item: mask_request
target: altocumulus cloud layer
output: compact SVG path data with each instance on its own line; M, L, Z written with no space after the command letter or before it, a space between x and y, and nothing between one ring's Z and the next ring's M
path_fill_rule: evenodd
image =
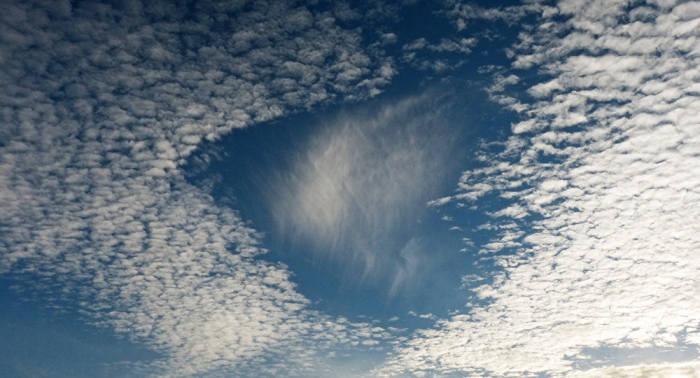
M627 366L610 366L605 351L623 354L700 348L699 283L700 189L700 3L673 1L567 0L549 4L535 2L504 8L486 8L449 0L441 15L449 17L459 37L401 36L382 30L371 45L369 33L346 27L366 20L363 15L333 2L136 2L3 1L0 7L0 271L60 305L79 310L85 319L162 353L162 360L135 367L134 375L355 376L371 362L359 361L360 369L340 372L338 359L358 347L377 356L389 338L394 352L369 376L432 375L595 377L686 377L700 374L698 363L657 359ZM463 173L455 195L431 203L489 215L488 222L472 229L455 216L456 230L487 233L488 242L471 243L466 249L499 267L489 276L463 278L477 296L466 313L455 314L405 338L379 327L319 313L295 288L286 266L262 261L258 234L229 209L218 207L210 195L186 182L182 167L197 146L234 130L334 101L372 98L396 75L393 60L381 49L401 40L398 62L422 72L456 72L486 39L466 35L471 23L488 21L512 25L528 20L517 42L507 50L511 68L482 67L494 75L490 98L521 116L506 141L484 144L479 166ZM315 244L316 251L374 279L386 279L391 294L403 288L429 261L424 244L408 231L449 163L449 106L429 92L389 104L364 117L344 113L312 139L290 171L279 175L268 191L280 227L292 238ZM394 9L381 7L368 12L377 17Z
M186 375L232 367L242 372L255 367L256 374L293 374L310 374L318 349L326 353L341 344L374 343L373 339L387 337L382 329L323 316L307 309L307 300L295 291L285 267L253 259L261 253L257 235L232 212L215 206L211 197L186 183L180 167L202 139L214 140L226 132L337 98L360 98L377 93L395 71L379 52L370 54L360 49L358 31L343 30L335 20L355 16L347 12L314 12L296 2L198 2L190 7L174 2L125 2L120 5L96 2L20 2L4 1L0 7L0 188L0 271L30 278L47 296L65 299L77 306L89 320L150 346L166 357L157 364L164 375Z
M463 172L457 195L435 203L455 202L490 212L492 219L481 228L499 230L500 234L477 251L503 268L488 284L473 288L486 305L476 305L470 312L441 321L435 328L416 332L377 373L388 375L411 371L417 375L452 372L499 376L519 376L543 373L554 376L619 377L698 376L697 364L653 364L636 366L596 368L604 364L595 350L606 348L662 350L700 345L700 297L698 293L700 230L700 83L700 2L653 1L601 1L567 0L542 10L535 25L520 35L519 41L510 51L513 58L512 75L500 75L492 93L494 99L520 113L524 120L513 126L513 135L495 152L492 144L482 153L483 167ZM503 87L519 83L529 85L528 96L519 99L503 94ZM535 69L548 79L534 86L522 80ZM475 13L454 13L462 23ZM488 205L505 201L510 205L498 209ZM490 195L503 201L479 202Z

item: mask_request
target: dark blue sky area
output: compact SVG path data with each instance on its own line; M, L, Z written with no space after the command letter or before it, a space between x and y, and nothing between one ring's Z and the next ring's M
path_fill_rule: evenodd
M3 357L0 361L0 369L3 377L42 377L53 378L86 377L124 377L124 371L134 371L128 376L146 376L149 370L145 368L141 374L133 368L141 363L155 360L159 355L145 347L116 336L111 331L85 324L86 318L81 316L70 306L70 302L58 303L55 308L48 308L43 305L42 294L25 288L18 293L18 282L0 280L0 302L2 306L0 314L0 353Z
M375 282L348 275L340 262L316 257L311 250L314 246L305 242L297 243L287 238L276 229L267 198L260 193L269 190L270 178L292 169L293 162L307 147L311 137L340 114L371 114L411 93L402 88L417 88L418 82L425 80L417 75L399 77L395 85L369 103L337 106L296 115L253 128L236 130L221 140L204 146L192 157L190 178L196 185L207 187L213 184L212 193L219 203L237 210L258 231L264 233L263 246L270 252L262 257L270 262L284 262L294 274L293 281L299 285L299 291L318 304L317 308L333 315L364 315L386 320L395 316L403 317L410 311L443 315L449 311L464 310L464 304L471 295L468 290L459 289L461 277L467 271L479 272L471 266L479 257L474 255L474 251L462 252L464 231L450 230L451 223L442 217L460 217L460 227L471 224L475 227L484 222L485 217L483 213L456 208L452 205L435 208L425 205L424 213L413 226L401 231L403 238L419 236L430 256L430 263L421 266L418 281L395 296L389 295L387 282ZM457 92L463 100L453 105L449 128L457 130L456 136L459 149L445 168L451 170L443 181L434 183L437 187L431 200L453 194L454 183L459 179L461 170L474 165L473 156L480 141L503 138L515 118L488 101L486 93L472 83L467 83L461 78L473 76L479 81L477 73L463 69L451 75L450 84L437 84L441 90ZM211 161L208 167L201 162L204 155ZM485 236L476 234L469 236L477 241ZM425 81L426 86L435 85Z

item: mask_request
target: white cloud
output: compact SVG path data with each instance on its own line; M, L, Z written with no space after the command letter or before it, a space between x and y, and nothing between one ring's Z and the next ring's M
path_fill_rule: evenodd
M437 52L457 52L466 54L471 53L471 49L477 42L475 38L462 38L458 40L453 40L442 38L439 44L426 46L428 49Z
M503 21L509 24L514 24L530 14L549 14L555 11L556 8L536 3L502 7L495 7L487 8L471 3L467 3L457 0L450 0L445 2L447 7L450 8L447 13L459 31L466 28L469 23L474 20L478 20Z
M415 50L420 50L426 48L427 45L428 47L428 41L424 38L418 38L410 43L403 46L402 47L403 50L410 50L408 51Z
M577 378L599 377L602 378L636 378L640 377L649 378L692 378L700 376L700 367L697 362L689 362L686 363L650 364L642 364L637 366L623 367L612 367L593 369L583 373L575 373L570 376Z
M361 98L376 94L394 73L390 61L362 48L359 31L341 29L330 15L294 3L258 2L241 11L243 4L199 2L190 9L170 2L131 2L123 8L96 2L2 2L0 6L0 123L0 208L1 212L0 271L22 280L49 301L60 297L86 315L89 320L163 353L166 358L157 365L163 375L176 376L231 369L236 372L254 371L256 375L307 375L326 364L322 356L332 349L389 336L369 324L334 319L312 311L306 298L296 292L286 267L255 259L266 251L259 246L258 235L231 210L217 207L212 198L183 180L182 164L203 139L212 140L229 131L338 98Z
M463 56L471 53L473 48L477 43L477 38L455 38L453 39L441 38L439 43L431 43L425 38L421 37L403 45L402 49L404 52L402 60L410 64L415 68L421 70L431 70L437 73L443 73L457 68L468 62L463 58L455 59L449 55L454 55L458 54Z
M380 35L381 42L384 44L392 44L397 42L398 38L398 36L394 33L384 33Z
M388 280L392 294L412 278L418 265L426 263L424 253L418 240L407 238L404 234L412 229L425 210L425 202L442 184L455 139L455 133L447 128L449 105L444 96L428 90L428 93L383 106L370 115L342 114L311 138L307 148L294 163L290 171L281 173L268 186L270 207L281 232L298 241L305 241L317 255L345 267L347 273L367 280Z
M695 88L700 80L696 2L637 3L631 12L627 1L560 1L557 12L565 16L563 21L545 17L512 49L515 69L526 69L537 64L549 78L548 84L534 86L526 103L510 99L528 119L513 127L516 135L503 143L503 153L484 153L485 167L463 173L457 201L475 201L492 194L511 204L506 208L492 210L492 214L518 218L521 209L542 219L504 231L483 247L487 251L501 251L494 261L504 269L492 282L473 289L486 304L473 306L470 313L439 321L435 328L416 332L413 338L397 349L394 357L376 373L390 375L409 372L419 375L455 372L477 376L515 376L543 374L554 376L697 376L696 363L600 367L621 362L601 360L596 351L603 347L623 349L697 347L700 319L696 310L700 305L695 287L700 266L696 257L700 243L700 188L698 155L700 151L700 99Z

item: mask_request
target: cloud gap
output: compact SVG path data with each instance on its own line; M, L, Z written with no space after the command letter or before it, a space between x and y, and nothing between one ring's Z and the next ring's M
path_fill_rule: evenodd
M445 94L433 89L422 94L378 106L369 111L341 112L312 135L302 151L294 159L288 172L276 172L266 186L267 199L277 230L293 245L318 263L329 263L350 282L385 282L389 295L394 295L418 276L416 266L428 264L429 254L412 234L426 211L425 203L443 190L444 180L452 170L461 131L454 124L454 106Z

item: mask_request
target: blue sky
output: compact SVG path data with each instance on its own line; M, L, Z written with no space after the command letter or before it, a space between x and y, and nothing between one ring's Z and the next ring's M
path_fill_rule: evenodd
M190 1L7 1L0 4L0 231L0 372L12 377L699 377L700 322L697 278L700 270L700 159L700 2L668 0L627 1L591 0L482 2Z

